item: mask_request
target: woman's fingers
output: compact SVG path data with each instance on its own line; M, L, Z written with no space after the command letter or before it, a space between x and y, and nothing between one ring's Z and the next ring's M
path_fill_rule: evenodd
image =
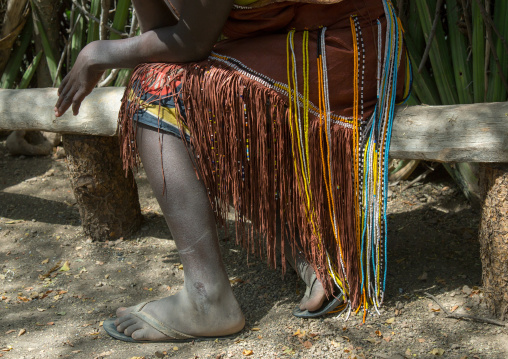
M72 82L69 81L69 75L67 75L62 82L57 92L58 96L59 96L56 104L55 105L55 115L58 117L62 115L69 107L73 97L70 93L72 90Z
M67 76L69 75L65 76L60 85L57 91L57 94L60 95L63 91L65 87L68 82L69 76Z
M74 96L72 102L72 107L73 115L75 116L79 113L79 109L83 100L89 94L85 91L79 90Z
M71 87L63 90L59 95L58 101L57 102L55 106L55 115L58 117L62 116L72 104L76 91Z

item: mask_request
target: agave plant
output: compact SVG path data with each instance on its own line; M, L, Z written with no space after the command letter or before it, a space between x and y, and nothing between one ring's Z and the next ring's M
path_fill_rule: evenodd
M399 9L406 28L406 43L414 68L413 95L410 104L440 105L506 101L508 96L508 85L506 80L508 76L508 48L506 41L508 34L508 1L504 0L413 0L409 1L398 1ZM477 172L478 164L470 163L443 164L465 194L473 203L479 201L479 193Z
M54 86L58 85L65 73L69 71L82 48L91 42L100 39L118 39L136 34L136 23L131 4L131 0L122 0L110 1L100 0L82 1L73 0L67 2L67 7L64 11L65 28L60 29L64 45L60 53L53 53L47 36L38 12L31 0L28 4L35 20L26 22L10 55L6 66L0 77L0 88L17 88L21 89L29 87L33 76L39 65L41 58L45 57L46 61ZM129 70L107 72L105 80L99 85L104 86L111 85L124 86L130 75ZM33 26L37 26L43 50L36 54L33 48ZM5 11L7 1L2 1L2 16Z

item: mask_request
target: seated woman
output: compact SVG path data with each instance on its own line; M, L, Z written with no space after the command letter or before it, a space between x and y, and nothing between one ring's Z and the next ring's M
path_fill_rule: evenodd
M70 106L76 115L81 102L93 89L106 69L136 67L126 91L120 115L122 154L125 166L135 166L140 159L171 231L185 270L184 289L173 296L117 310L117 319L104 322L104 328L115 338L130 341L180 341L223 337L239 332L245 324L240 306L234 296L220 254L216 229L216 219L223 223L231 202L236 210L238 239L250 250L261 254L264 250L270 263L275 264L277 251L295 267L307 286L306 293L294 315L311 317L328 313L342 303L341 311L376 308L382 303L386 270L385 255L386 227L386 164L395 99L403 96L402 76L398 76L404 62L402 32L389 0L311 0L291 1L269 0L132 0L143 34L134 38L93 42L83 49L74 66L61 84L55 114L60 117ZM267 243L253 241L253 229L262 234Z

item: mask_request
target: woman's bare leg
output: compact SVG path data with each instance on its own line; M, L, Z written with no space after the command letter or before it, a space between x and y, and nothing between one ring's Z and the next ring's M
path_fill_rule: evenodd
M154 129L139 124L137 135L139 153L150 184L159 203L176 245L184 268L184 286L180 293L148 304L142 309L168 326L185 334L196 336L222 336L238 332L244 327L244 317L232 291L220 253L214 216L202 181L197 180L194 168L186 148L180 139L165 133L159 133ZM132 308L118 308L117 313L117 330L137 340L164 340L164 335L131 314ZM162 146L162 164L159 140Z

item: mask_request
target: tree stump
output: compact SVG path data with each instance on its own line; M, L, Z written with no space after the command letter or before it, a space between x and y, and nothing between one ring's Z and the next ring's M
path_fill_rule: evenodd
M480 174L480 184L482 191L483 203L480 230L480 237L483 285L486 303L493 313L502 320L508 319L508 164L482 164Z
M139 229L142 219L136 183L130 170L126 178L119 156L120 151L117 137L109 137L70 135L65 135L63 140L68 162L70 180L79 209L84 232L94 240L101 241L128 236Z

